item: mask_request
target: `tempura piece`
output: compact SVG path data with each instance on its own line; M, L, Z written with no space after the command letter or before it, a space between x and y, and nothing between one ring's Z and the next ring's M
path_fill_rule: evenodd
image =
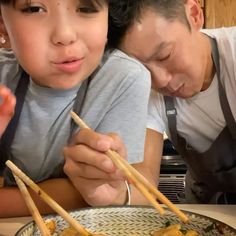
M192 230L188 230L185 236L199 236L199 235L196 231Z
M73 228L71 227L67 227L69 228L65 228L60 234L60 236L81 236L81 234ZM107 236L104 234L96 234L94 233L91 235L96 236Z
M183 236L182 232L180 230L181 226L178 224L174 224L176 225L172 225L165 228L163 228L159 230L154 232L153 236L174 236L172 235L179 236Z
M174 236L172 235L177 236L199 236L199 235L196 231L192 230L188 230L185 235L181 232L181 226L178 224L174 224L176 225L172 225L154 232L153 235L154 236Z
M56 229L56 222L54 220L48 219L45 221L45 223L51 234L54 234Z
M60 236L80 236L80 233L78 233L78 230L77 232L74 228L70 227L67 227L69 228L65 228L60 234Z

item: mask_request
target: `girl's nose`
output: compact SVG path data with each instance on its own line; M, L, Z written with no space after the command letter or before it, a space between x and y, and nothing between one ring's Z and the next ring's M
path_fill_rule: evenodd
M54 28L52 32L52 41L54 45L65 45L63 46L69 45L75 42L77 38L77 33L76 29L73 25L73 21L72 23L71 20L67 19L64 16L64 18L54 24Z

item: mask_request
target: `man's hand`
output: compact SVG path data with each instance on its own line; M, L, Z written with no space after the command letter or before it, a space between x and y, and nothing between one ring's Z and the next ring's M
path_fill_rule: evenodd
M118 204L123 205L126 199L127 190L124 181L124 176L114 165L110 159L104 152L110 149L118 152L121 156L126 157L127 153L124 145L119 137L115 134L103 135L88 129L83 129L74 136L70 145L64 148L65 163L64 170L76 188L80 193L88 204L92 206Z

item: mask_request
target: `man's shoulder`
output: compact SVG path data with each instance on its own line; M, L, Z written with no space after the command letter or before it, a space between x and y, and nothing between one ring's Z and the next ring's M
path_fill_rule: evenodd
M219 50L220 57L224 58L223 62L224 61L229 62L229 57L231 62L234 61L232 62L236 61L236 26L232 26L234 27L224 27L216 29L209 29L203 30L203 32L210 36L216 39L218 48Z
M211 29L202 29L201 31L206 34L213 37L217 38L228 37L235 37L236 39L236 26L233 26L229 27L223 27Z

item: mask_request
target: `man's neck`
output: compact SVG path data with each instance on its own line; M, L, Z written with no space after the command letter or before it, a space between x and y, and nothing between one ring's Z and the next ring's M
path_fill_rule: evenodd
M215 73L215 68L212 57L212 51L211 44L210 40L211 40L209 36L204 35L204 41L206 56L206 66L204 80L202 88L202 91L206 90L210 85L214 77Z

